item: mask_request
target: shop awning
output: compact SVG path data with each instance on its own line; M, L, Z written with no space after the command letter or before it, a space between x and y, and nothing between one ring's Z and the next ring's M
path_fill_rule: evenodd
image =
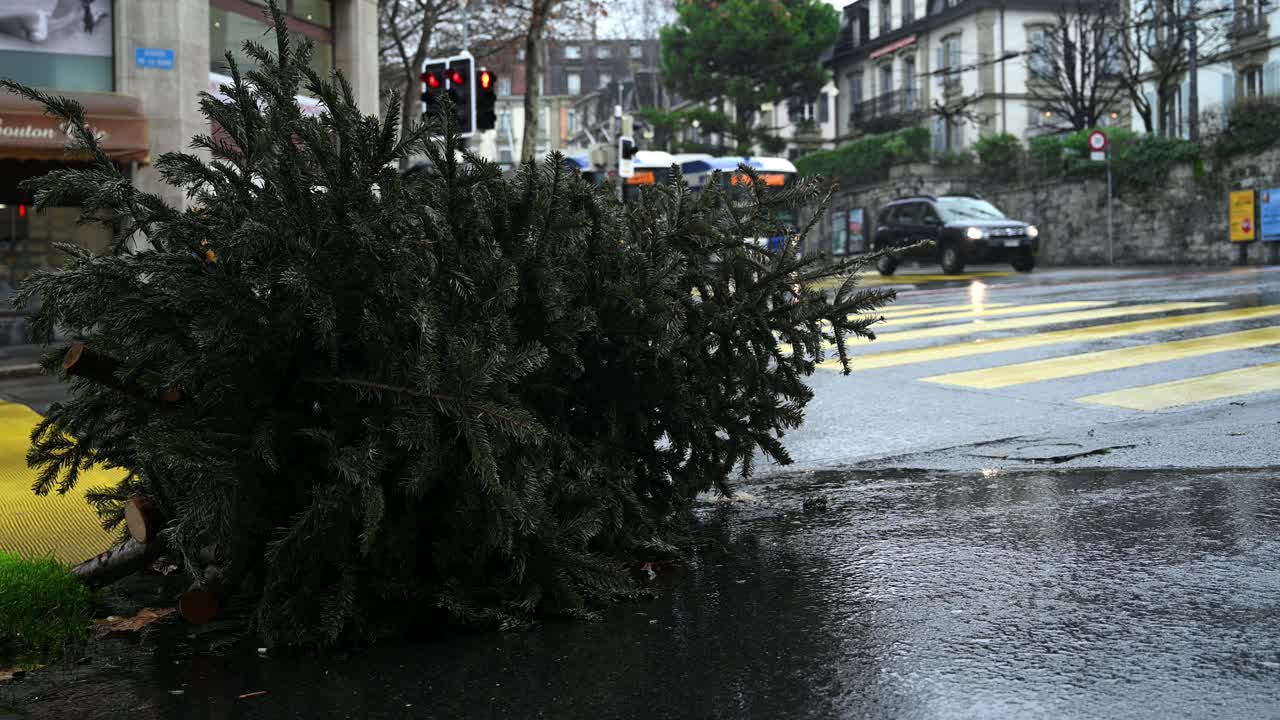
M88 124L99 133L101 146L112 159L122 162L149 162L150 142L148 124L138 99L118 94L57 92L57 94L77 100L84 108ZM44 114L42 106L11 93L0 91L0 159L55 160L64 159L67 136L59 120Z

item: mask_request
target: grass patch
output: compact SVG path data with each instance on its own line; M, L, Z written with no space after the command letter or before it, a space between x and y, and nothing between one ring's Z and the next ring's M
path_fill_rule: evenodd
M88 637L90 625L90 592L80 581L70 574L66 566L50 558L30 560L0 551L0 661L37 662L53 662L80 649Z

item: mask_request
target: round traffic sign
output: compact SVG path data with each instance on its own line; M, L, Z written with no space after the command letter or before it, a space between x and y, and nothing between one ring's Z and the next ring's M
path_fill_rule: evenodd
M1088 137L1088 143L1091 150L1096 151L1101 151L1107 148L1108 141L1107 136L1101 130L1095 130L1090 133Z

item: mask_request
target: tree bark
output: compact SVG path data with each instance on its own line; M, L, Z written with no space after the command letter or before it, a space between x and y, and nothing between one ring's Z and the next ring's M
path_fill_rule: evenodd
M534 159L540 121L540 94L538 86L538 79L542 73L542 52L545 30L549 12L554 0L533 0L525 42L525 69L524 124L521 148L521 162L529 162Z
M80 377L117 390L138 399L154 402L158 400L163 405L171 405L181 402L184 397L183 391L173 385L160 390L158 394L139 382L139 377L144 377L154 384L159 384L159 376L147 370L121 379L118 374L124 363L118 359L96 351L81 343L75 343L68 350L63 359L63 367L69 375Z
M103 587L123 578L145 567L157 558L162 552L161 544L153 542L144 544L130 539L84 562L72 569L71 573L91 589Z

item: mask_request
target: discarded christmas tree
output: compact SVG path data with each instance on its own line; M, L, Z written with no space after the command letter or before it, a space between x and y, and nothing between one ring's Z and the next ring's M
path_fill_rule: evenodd
M128 500L133 536L163 545L193 576L192 609L234 595L248 602L258 631L269 641L304 645L375 637L438 621L519 622L542 613L587 613L636 587L626 564L666 546L698 494L751 471L757 452L785 463L782 432L799 424L811 394L803 380L833 344L843 362L845 340L868 335L872 312L889 295L853 289L854 263L831 265L797 257L798 235L779 253L767 253L742 239L780 234L776 209L821 199L816 182L741 204L712 189L694 198L677 182L627 207L566 173L557 156L505 180L494 165L458 151L452 129L427 124L398 139L395 101L383 120L361 116L344 80L317 78L306 63L309 48L292 46L276 11L276 51L248 46L260 69L242 75L233 65L225 102L203 95L202 110L225 134L193 139L212 159L169 153L154 163L167 182L186 189L193 206L182 211L136 189L99 150L76 104L9 84L67 122L93 169L57 171L33 183L39 207L70 203L119 230L117 247L103 256L70 246L65 267L33 276L16 300L42 299L35 331L63 328L77 344L51 353L75 386L71 400L55 405L34 435L29 461L41 469L37 491L66 490L92 464L125 468L127 480L93 496L106 522L122 524ZM406 181L393 168L406 152L428 155L439 173ZM293 99L301 88L324 102L324 115L304 117ZM831 297L813 287L830 276L849 276Z

